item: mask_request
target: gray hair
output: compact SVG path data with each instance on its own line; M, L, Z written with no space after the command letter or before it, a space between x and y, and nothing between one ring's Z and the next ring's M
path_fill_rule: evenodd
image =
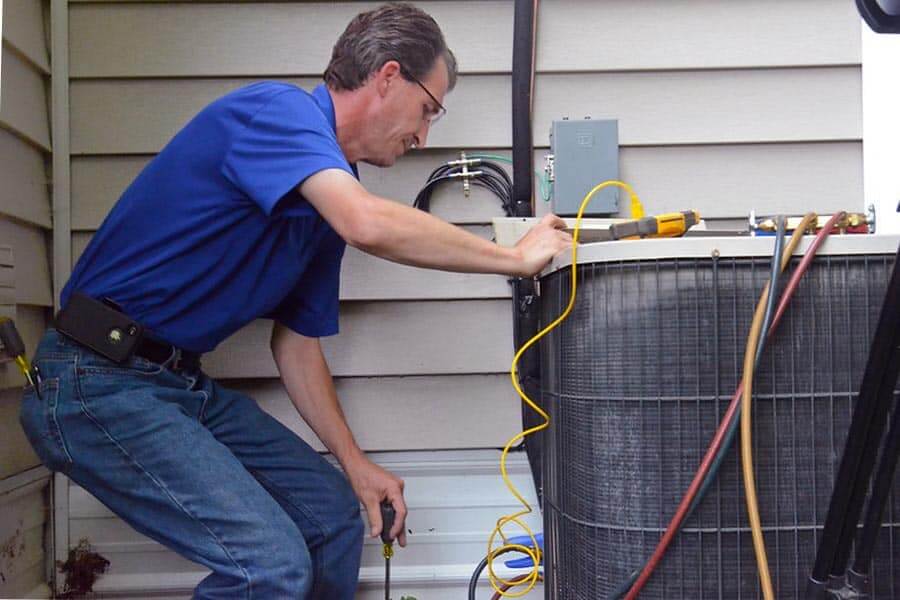
M397 60L403 68L402 74L421 79L426 77L440 56L444 59L448 70L449 90L455 86L457 75L456 58L447 46L441 30L432 17L417 7L403 3L389 3L367 12L360 13L349 24L334 46L331 59L324 75L325 82L330 89L350 91L361 87L370 76L390 60Z

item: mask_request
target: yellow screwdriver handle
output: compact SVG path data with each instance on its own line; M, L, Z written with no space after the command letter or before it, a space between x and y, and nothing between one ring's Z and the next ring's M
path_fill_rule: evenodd
M656 237L675 237L683 234L692 226L699 222L699 212L691 210L677 213L669 213L660 215L653 217L657 222L657 230Z

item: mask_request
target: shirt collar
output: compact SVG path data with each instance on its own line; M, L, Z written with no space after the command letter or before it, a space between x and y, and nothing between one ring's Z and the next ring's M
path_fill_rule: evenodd
M319 107L327 118L333 131L336 131L336 120L334 107L332 99L325 84L324 83L317 86L312 92L312 96Z
M322 112L326 117L332 129L336 133L336 119L333 101L329 92L324 82L312 90L312 95L316 103ZM350 166L356 178L359 179L359 175L358 168L356 163L351 163Z

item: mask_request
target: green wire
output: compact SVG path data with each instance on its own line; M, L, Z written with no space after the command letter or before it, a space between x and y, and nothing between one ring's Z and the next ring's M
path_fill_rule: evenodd
M549 202L550 192L552 184L544 178L543 174L536 170L533 172L538 179L541 196L545 202ZM504 162L511 165L513 161L509 158L500 155L490 154L483 154L478 153L467 155L468 158L496 160Z
M498 160L512 165L512 161L510 158L498 155L490 154L471 154L466 156L469 158L474 158L487 159Z

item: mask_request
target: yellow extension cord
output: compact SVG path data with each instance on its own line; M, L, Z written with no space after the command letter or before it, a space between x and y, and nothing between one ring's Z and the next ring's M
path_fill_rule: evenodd
M764 288L754 314L746 347L743 366L743 385L741 415L741 458L747 508L762 593L765 600L774 600L774 592L765 548L757 499L752 453L752 421L751 416L753 375L756 349L761 331L768 295L771 291L768 282ZM795 249L807 228L817 220L815 213L808 213L795 230L781 256L781 272L787 267Z
M519 518L532 512L531 507L509 479L506 468L506 459L509 451L515 444L529 435L547 428L549 424L549 415L532 401L520 387L517 375L517 364L524 352L568 317L574 305L577 285L577 255L578 239L583 213L593 195L606 187L615 186L625 189L630 195L632 214L632 218L640 218L643 214L643 209L636 194L629 185L619 181L611 180L599 184L589 191L582 201L577 214L573 235L571 270L572 285L568 305L560 316L528 341L516 352L511 365L510 374L513 386L521 399L545 420L541 424L516 434L506 444L501 454L500 465L503 480L509 490L523 506L524 510L500 518L490 536L488 543L487 566L490 582L495 592L505 597L520 597L531 591L538 582L541 557L541 553L533 531ZM510 550L519 551L531 557L533 565L531 573L520 581L508 581L498 577L493 570L492 561L498 554ZM519 544L509 544L501 528L511 522L515 523L531 538L532 548ZM526 584L524 591L512 592L501 589L501 586L517 587ZM494 541L498 534L503 540L504 544L493 549Z

